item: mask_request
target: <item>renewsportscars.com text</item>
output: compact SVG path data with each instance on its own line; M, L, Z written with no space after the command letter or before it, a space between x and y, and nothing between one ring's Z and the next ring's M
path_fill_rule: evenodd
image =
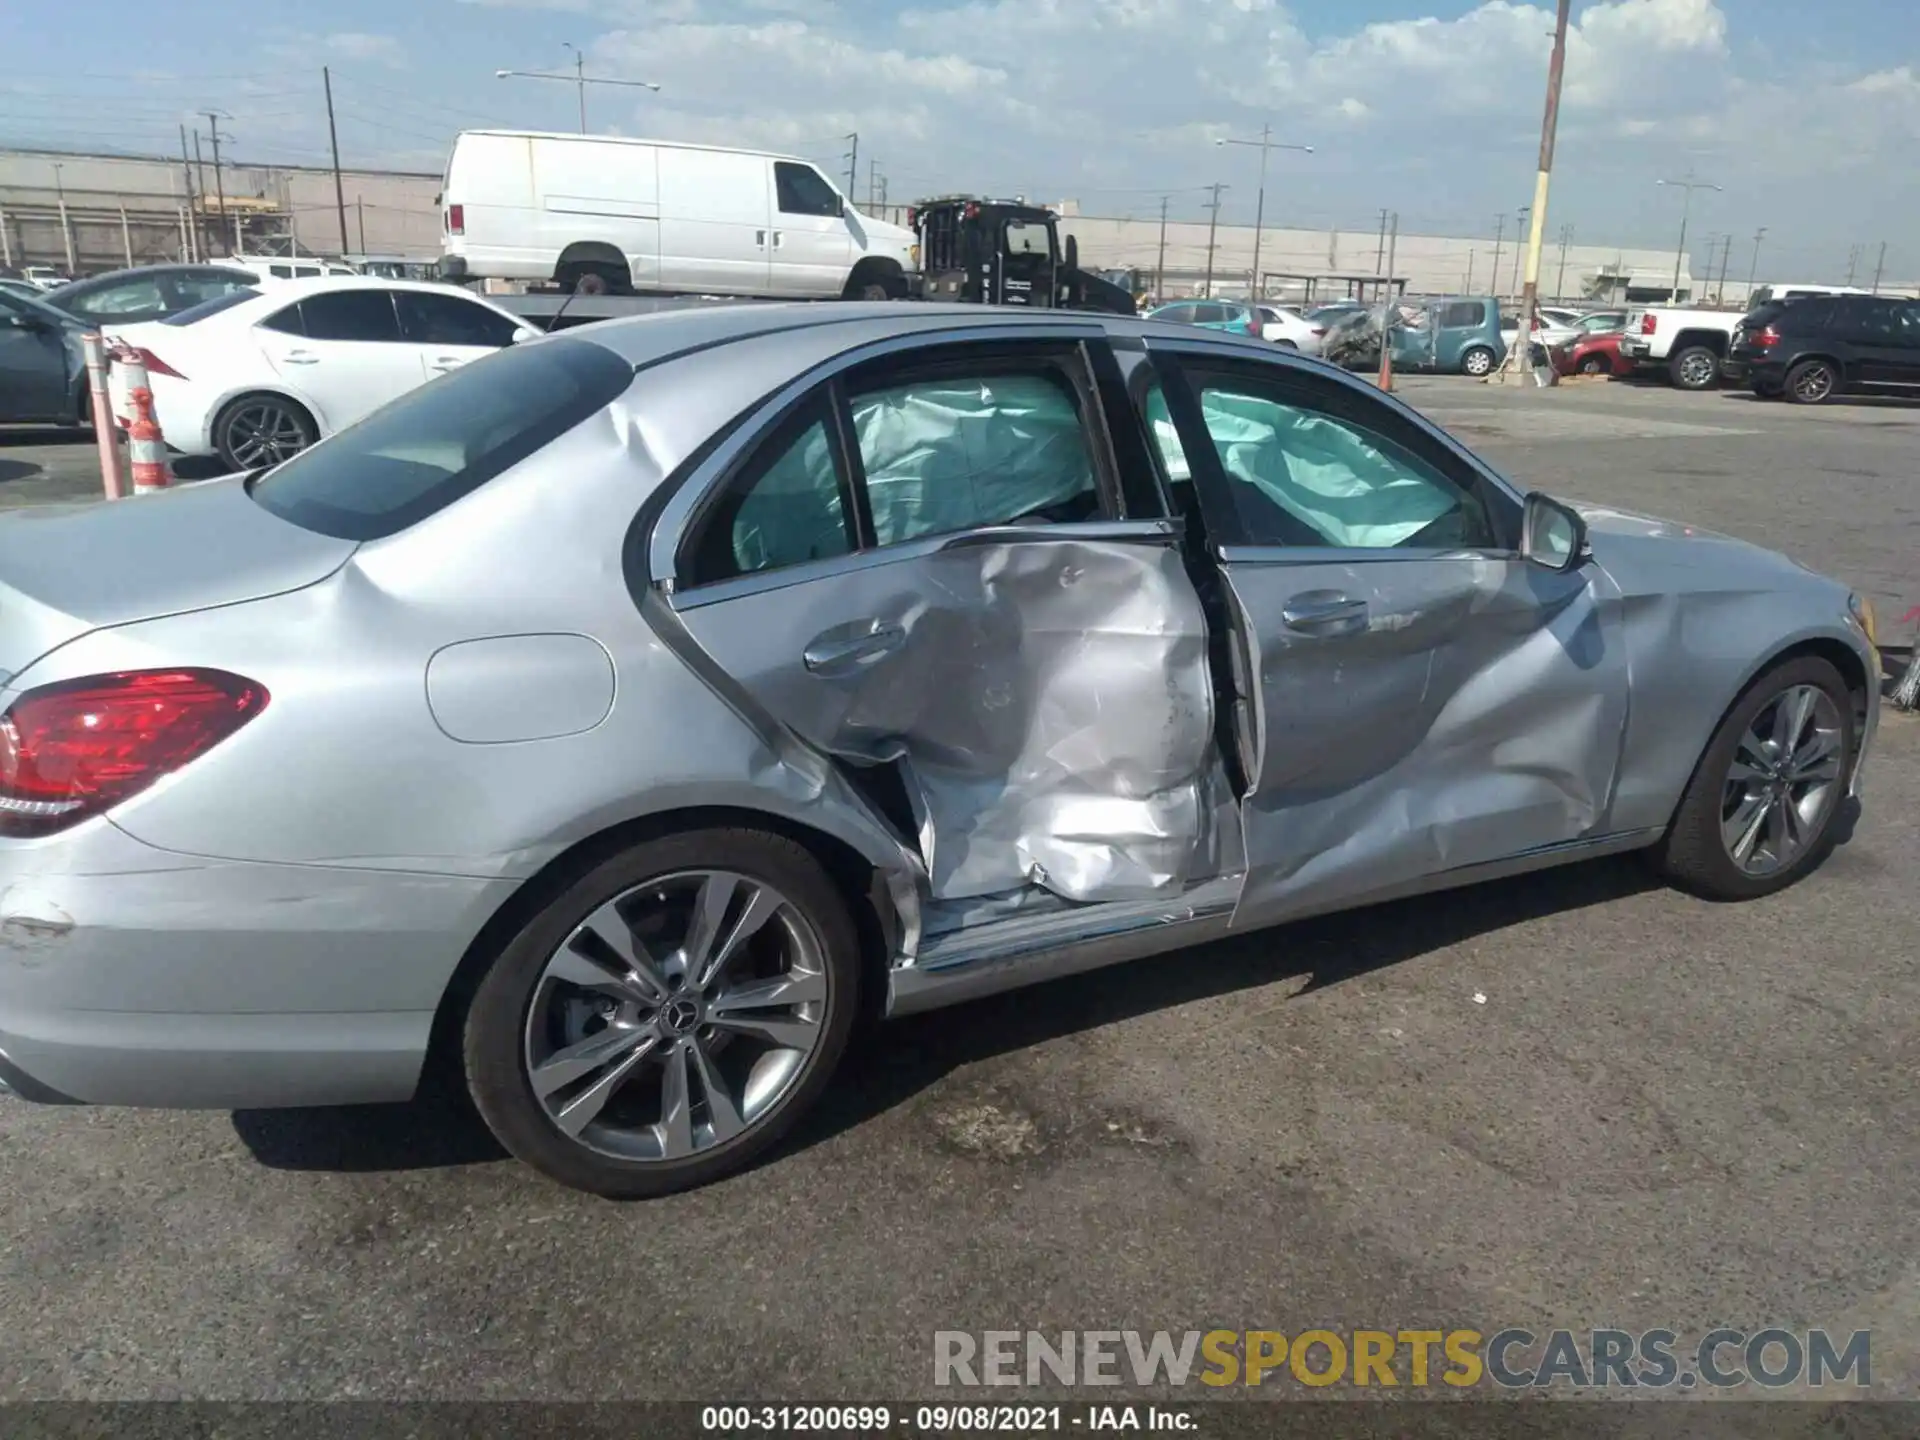
M1836 1335L1820 1329L1715 1330L1686 1343L1672 1330L1658 1329L1637 1333L1614 1329L1532 1331L1514 1326L1489 1333L1471 1329L1248 1331L939 1331L934 1334L934 1382L940 1386L1260 1386L1448 1387L1669 1389L1851 1385L1871 1385L1871 1332Z

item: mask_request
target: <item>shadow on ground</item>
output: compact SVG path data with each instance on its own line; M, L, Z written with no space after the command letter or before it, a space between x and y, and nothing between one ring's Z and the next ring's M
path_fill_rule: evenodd
M1525 921L1616 901L1654 887L1657 882L1632 856L1549 870L1518 883L1497 882L1303 922L1061 980L880 1027L861 1041L820 1103L774 1154L806 1149L903 1104L960 1067L1155 1011L1305 976L1300 994L1311 993ZM235 1112L234 1130L259 1162L278 1169L361 1173L441 1168L499 1160L506 1155L447 1076L430 1093L405 1105Z

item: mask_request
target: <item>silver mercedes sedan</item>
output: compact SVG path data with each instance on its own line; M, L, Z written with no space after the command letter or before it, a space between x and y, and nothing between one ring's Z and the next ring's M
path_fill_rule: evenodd
M608 1196L654 1196L734 1172L786 1131L821 1094L865 1013L905 1014L1312 914L1634 849L1699 896L1751 900L1804 878L1831 850L1879 716L1872 611L1845 587L1732 538L1524 492L1402 403L1321 364L1205 330L1061 312L842 304L722 308L605 323L522 344L435 381L276 468L123 502L7 515L0 543L0 1081L27 1100L184 1108L402 1101L444 1064L506 1147L559 1182Z

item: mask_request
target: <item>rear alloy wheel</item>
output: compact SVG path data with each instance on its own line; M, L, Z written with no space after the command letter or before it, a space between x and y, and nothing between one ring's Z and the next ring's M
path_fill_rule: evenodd
M1786 399L1795 404L1824 404L1839 392L1840 378L1836 367L1830 361L1815 359L1801 362L1790 371L1786 379L1785 389Z
M1718 380L1720 359L1713 350L1704 346L1688 346L1671 358L1670 375L1675 386L1687 391L1702 391L1712 388Z
M315 424L305 408L282 396L258 394L240 397L222 410L213 427L213 439L221 459L236 471L250 471L280 464L314 443L318 438Z
M1727 714L1698 765L1666 838L1655 852L1662 869L1680 887L1710 899L1741 901L1784 889L1818 866L1832 849L1834 824L1847 791L1855 747L1851 700L1837 670L1826 660L1809 657L1782 663L1753 682Z
M739 1169L779 1138L822 1091L847 1044L858 1002L859 960L854 928L829 877L805 849L781 836L734 830L697 832L641 844L594 869L547 906L499 956L475 993L466 1024L465 1065L469 1089L483 1117L507 1149L561 1183L612 1198L643 1198L697 1186Z
M1491 350L1483 346L1476 346L1469 349L1463 354L1461 362L1463 373L1469 376L1478 378L1488 376L1495 367L1495 357Z

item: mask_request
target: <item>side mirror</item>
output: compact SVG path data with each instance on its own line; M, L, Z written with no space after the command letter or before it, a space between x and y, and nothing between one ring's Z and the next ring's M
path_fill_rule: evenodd
M541 337L543 332L529 326L521 325L513 332L510 343L521 343Z
M836 217L843 218L847 215L848 203L845 197L836 194L835 199L835 213Z
M1075 271L1079 270L1077 236L1070 234L1066 236L1064 250L1064 262L1067 269Z
M1526 497L1523 515L1522 558L1556 572L1566 572L1576 568L1589 553L1585 522L1575 510L1537 490Z

